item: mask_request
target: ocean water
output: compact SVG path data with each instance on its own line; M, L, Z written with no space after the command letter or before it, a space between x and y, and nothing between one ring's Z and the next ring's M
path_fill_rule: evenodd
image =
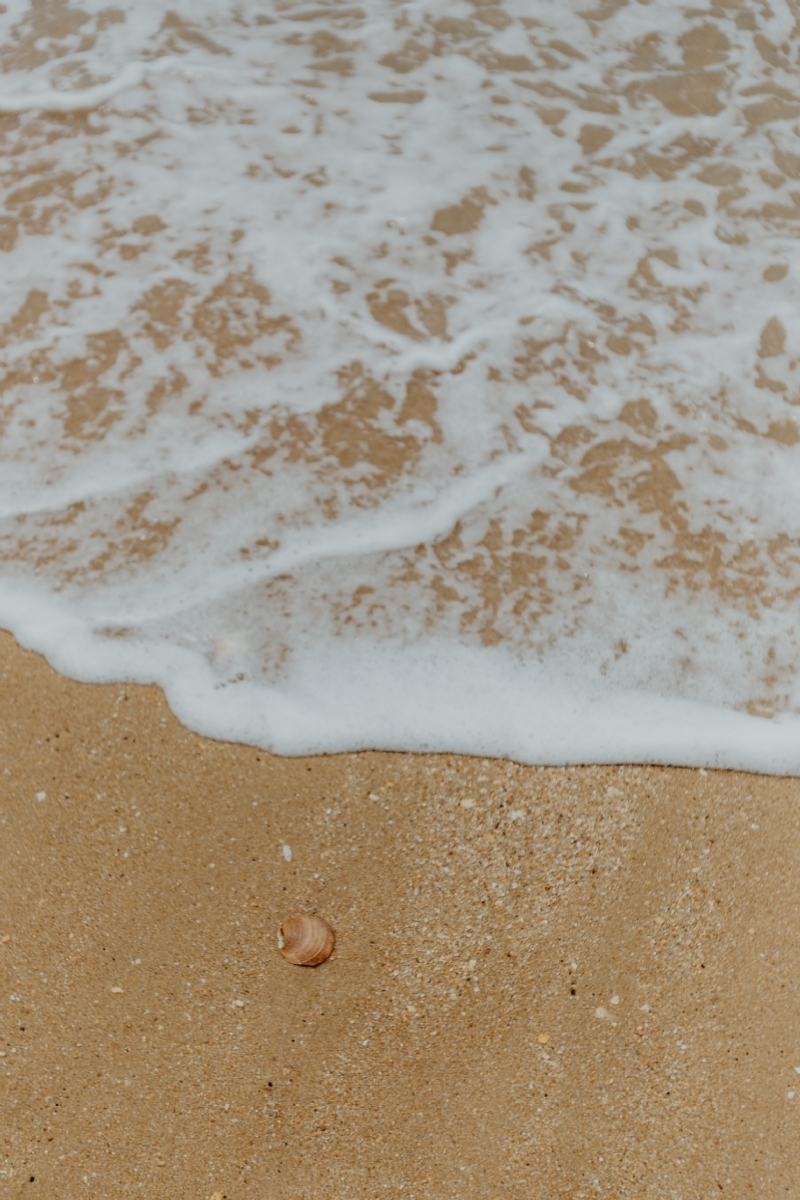
M800 4L794 0L720 0L689 5L641 0L370 0L366 4L273 0L82 3L10 0L0 14L0 381L0 623L72 677L159 682L180 718L198 730L288 753L374 748L459 751L539 762L648 761L800 772Z

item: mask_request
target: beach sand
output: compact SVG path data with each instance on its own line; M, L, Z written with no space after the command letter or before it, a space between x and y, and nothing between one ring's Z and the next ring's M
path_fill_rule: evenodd
M4 635L0 639L2 702L2 1122L4 1195L203 1198L286 1197L626 1197L797 1196L800 1167L799 780L651 767L542 769L461 757L369 753L292 760L205 739L180 726L156 688L69 682ZM336 954L317 970L292 967L278 954L275 935L283 917L302 911L321 912L338 930Z

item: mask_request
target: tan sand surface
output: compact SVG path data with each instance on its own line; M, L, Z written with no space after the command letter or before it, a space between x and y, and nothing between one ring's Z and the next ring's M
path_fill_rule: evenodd
M54 1197L287 1198L612 1197L800 1196L799 781L659 768L539 769L463 757L367 753L292 760L201 738L179 726L157 689L69 682L3 634L0 643L2 703L0 953L1 1194ZM288 965L276 950L276 930L285 915L316 910L336 925L335 956L314 971Z

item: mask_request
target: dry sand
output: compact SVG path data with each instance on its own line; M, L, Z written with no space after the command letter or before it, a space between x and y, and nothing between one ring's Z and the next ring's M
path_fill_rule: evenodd
M798 961L800 782L728 773L632 768L537 769L461 757L366 753L309 759L276 759L256 749L207 741L178 725L158 689L71 683L4 635L0 639L2 703L2 1029L2 1194L56 1197L284 1198L615 1197L800 1196L800 1017ZM333 958L315 971L288 965L276 950L276 930L283 916L316 910L334 922L340 940Z

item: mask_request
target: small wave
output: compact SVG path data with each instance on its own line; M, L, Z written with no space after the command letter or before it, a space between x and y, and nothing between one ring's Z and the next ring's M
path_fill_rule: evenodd
M0 301L0 621L63 670L83 678L156 680L193 727L291 754L366 746L471 751L541 762L654 761L798 772L799 649L794 612L800 589L800 341L795 247L800 219L800 93L796 79L797 34L788 5L746 14L736 9L605 5L581 12L550 0L453 9L378 0L366 10L323 3L313 10L245 0L232 18L209 0L164 7L147 0L75 17L55 32L40 5L0 13L4 295Z

